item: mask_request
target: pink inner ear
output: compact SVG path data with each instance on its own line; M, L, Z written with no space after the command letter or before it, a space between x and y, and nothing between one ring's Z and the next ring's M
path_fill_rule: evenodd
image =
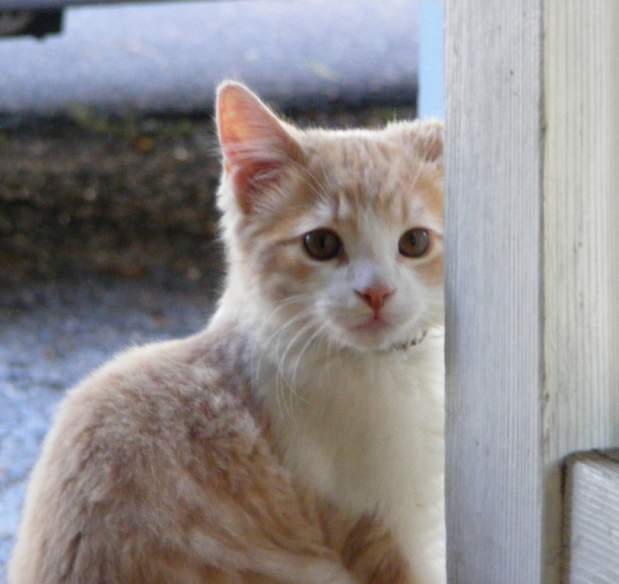
M278 180L286 163L298 158L299 147L273 113L249 90L238 84L225 84L218 93L217 118L220 142L225 159L225 168L233 180L237 200L244 211L249 212L261 191Z
M251 211L255 197L258 196L261 190L276 182L278 178L278 172L282 165L273 161L259 161L254 162L245 160L243 163L235 165L233 162L230 162L229 172L233 179L235 191L240 205L245 212Z

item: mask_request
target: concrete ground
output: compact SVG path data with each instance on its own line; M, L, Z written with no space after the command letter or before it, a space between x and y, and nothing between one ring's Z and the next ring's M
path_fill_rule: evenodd
M39 42L27 39L0 40L0 153L0 473L0 584L4 579L29 473L57 405L67 389L117 351L132 344L189 334L205 324L222 274L221 251L217 241L213 194L219 170L210 111L214 86L221 77L234 76L248 80L300 124L335 126L377 126L392 118L413 116L416 87L415 0L359 0L296 2L266 0L82 9L69 12L66 35Z

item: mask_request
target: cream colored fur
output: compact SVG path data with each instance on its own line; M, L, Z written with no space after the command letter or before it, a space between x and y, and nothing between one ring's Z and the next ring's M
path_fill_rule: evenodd
M375 510L395 532L403 547L419 582L438 583L445 581L444 564L443 443L442 346L440 338L430 339L413 354L391 354L370 358L359 356L337 359L317 375L312 368L303 372L307 384L296 389L303 397L291 416L283 415L274 402L270 404L278 435L285 450L287 464L322 494L353 515Z

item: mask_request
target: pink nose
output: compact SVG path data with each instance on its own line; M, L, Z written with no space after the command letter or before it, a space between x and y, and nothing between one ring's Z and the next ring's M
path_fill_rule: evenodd
M359 290L355 290L355 293L367 304L371 307L376 314L380 311L389 297L393 294L394 290L385 286L375 286Z

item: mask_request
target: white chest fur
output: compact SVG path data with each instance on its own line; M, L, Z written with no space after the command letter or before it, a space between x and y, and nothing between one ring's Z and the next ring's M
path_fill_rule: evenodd
M443 361L442 338L435 336L408 350L365 356L351 356L334 359L322 364L310 361L301 365L292 396L270 391L267 401L275 423L275 432L288 466L298 477L346 511L354 515L376 511L393 530L413 565L414 573L422 583L444 583L444 436Z

